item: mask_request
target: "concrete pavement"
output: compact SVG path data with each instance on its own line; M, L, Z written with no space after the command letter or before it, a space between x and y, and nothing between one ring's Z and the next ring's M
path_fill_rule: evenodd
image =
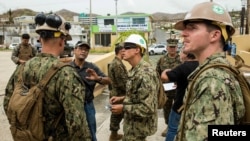
M95 96L94 102L96 110L97 129L97 137L98 141L109 141L109 137L110 131L109 132L110 115L110 111L104 108L106 104L107 106L109 97L109 92L107 88L106 88L100 96L99 94L96 98ZM164 141L165 139L165 138L161 136L161 133L166 127L163 117L162 110L158 110L158 117L159 115L158 122L158 128L157 132L153 135L148 137L147 140L148 141ZM123 123L120 124L121 130L120 128L119 133L123 133L122 131L122 127Z

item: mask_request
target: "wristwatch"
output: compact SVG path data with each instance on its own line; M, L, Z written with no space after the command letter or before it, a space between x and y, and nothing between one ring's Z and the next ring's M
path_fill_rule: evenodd
M101 82L103 78L104 77L100 76L97 81L97 82Z

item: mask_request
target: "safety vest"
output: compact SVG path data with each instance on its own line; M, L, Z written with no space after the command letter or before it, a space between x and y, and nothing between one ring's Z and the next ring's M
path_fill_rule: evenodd
M21 44L19 46L18 57L19 59L27 61L28 60L33 57L34 57L32 53L32 46L30 44L26 46L25 46Z

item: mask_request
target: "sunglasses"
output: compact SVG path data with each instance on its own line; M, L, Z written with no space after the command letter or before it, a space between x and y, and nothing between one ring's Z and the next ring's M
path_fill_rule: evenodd
M169 46L169 48L176 48L176 46Z
M135 46L124 46L123 48L126 50L138 48Z

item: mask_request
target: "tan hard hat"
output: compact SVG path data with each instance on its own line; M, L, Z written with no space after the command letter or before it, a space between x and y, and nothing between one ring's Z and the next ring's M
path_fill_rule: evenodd
M54 14L47 15L47 16L42 13L39 13L35 18L36 21L37 18L39 22L35 21L36 23L37 27L36 28L36 32L39 33L41 31L53 31L57 32L57 31L63 34L67 37L67 40L72 40L72 38L70 34L69 35L69 30L71 27L70 23L66 22L64 18L62 16ZM55 24L60 24L58 25L54 25L58 27L53 27L49 25L47 21L48 21L49 18L52 21L49 23ZM42 22L39 25L39 23L41 20Z
M235 30L232 23L231 18L227 10L220 5L216 3L212 2L204 2L199 4L198 4L191 9L186 15L184 19L176 23L174 27L178 30L183 30L185 27L184 23L185 21L200 20L205 20L212 21L212 24L219 26L221 28L222 34L225 40L229 39L229 37L233 35L235 31Z

